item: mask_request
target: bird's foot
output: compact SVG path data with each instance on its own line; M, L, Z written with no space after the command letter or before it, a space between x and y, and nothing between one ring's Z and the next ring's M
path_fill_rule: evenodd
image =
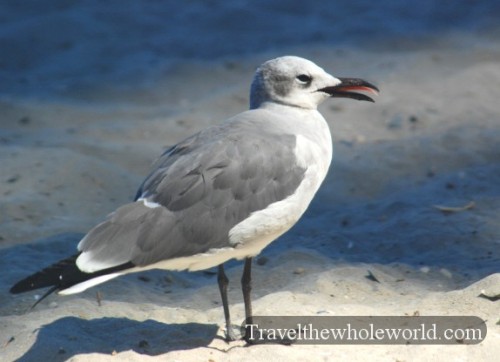
M235 341L239 339L236 335L232 326L228 326L226 329L226 342L230 342Z

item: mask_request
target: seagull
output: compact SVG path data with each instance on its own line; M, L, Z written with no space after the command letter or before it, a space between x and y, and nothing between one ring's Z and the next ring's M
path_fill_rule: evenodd
M295 56L284 56L267 61L257 68L250 88L250 109L196 134L167 149L153 165L149 174L140 186L133 202L125 204L107 216L105 220L90 230L77 245L77 254L58 262L16 283L9 291L14 294L51 287L33 306L55 291L62 295L78 293L124 274L153 269L196 271L218 266L217 279L223 305L227 342L236 339L231 323L227 293L228 280L223 263L231 259L245 260L241 280L246 320L252 322L251 289L252 258L259 254L266 246L289 230L303 215L328 172L332 157L332 141L328 125L316 107L331 96L374 102L367 94L378 94L377 87L364 80L356 78L336 78L309 60Z

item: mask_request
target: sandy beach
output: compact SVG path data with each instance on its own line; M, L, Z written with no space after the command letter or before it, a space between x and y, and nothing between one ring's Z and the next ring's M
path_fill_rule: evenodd
M383 1L377 10L367 5L317 6L306 12L301 2L278 1L273 5L191 3L169 7L153 2L147 6L93 2L85 5L62 1L50 5L1 5L3 24L0 28L0 66L0 210L0 357L2 361L366 361L493 361L500 352L500 27L494 23L500 10L493 2L435 9L429 0L410 10ZM214 270L189 273L157 270L125 276L70 297L52 295L29 312L29 308L44 291L12 296L7 290L19 279L73 253L80 238L117 207L130 201L160 151L197 131L216 124L248 108L248 92L254 69L265 60L289 53L310 59L335 76L360 77L376 84L382 90L375 104L334 99L319 107L332 132L334 155L330 172L308 211L295 227L264 250L254 262L254 315L397 316L477 316L486 321L487 337L477 345L246 345L242 342L224 342L224 318ZM233 323L242 323L244 314L240 285L242 262L231 261L226 269L231 282L229 292ZM385 22L383 13L391 15L392 22Z

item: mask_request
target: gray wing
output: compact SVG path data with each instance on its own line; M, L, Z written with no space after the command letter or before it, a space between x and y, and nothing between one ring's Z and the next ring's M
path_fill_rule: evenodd
M296 164L294 150L297 137L254 127L243 122L227 124L200 132L166 151L154 165L153 170L140 187L135 202L121 207L104 222L92 230L82 241L79 246L80 251L89 253L97 269L121 264L129 261L138 266L143 266L167 259L204 253L213 248L230 247L228 235L230 229L256 211L285 198L294 192L302 181L305 169ZM146 206L142 199L147 200L150 207Z

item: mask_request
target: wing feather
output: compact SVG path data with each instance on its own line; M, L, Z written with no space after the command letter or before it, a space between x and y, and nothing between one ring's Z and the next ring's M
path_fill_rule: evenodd
M92 230L80 243L79 248L82 253L78 266L85 271L93 271L129 262L140 267L167 259L204 253L211 249L229 247L229 230L251 214L291 195L301 183L305 169L297 164L294 153L296 139L294 135L278 134L254 127L240 129L246 125L234 122L206 130L168 149L155 163L152 171L137 192L136 201L120 208L105 221ZM162 207L149 207L140 199L146 199L150 203Z

